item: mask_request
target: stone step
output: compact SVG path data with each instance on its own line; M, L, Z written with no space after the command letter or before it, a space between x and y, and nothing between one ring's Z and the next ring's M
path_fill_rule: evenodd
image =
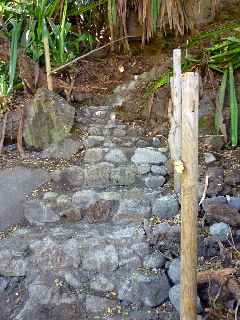
M133 164L122 164L118 165L110 162L100 162L95 164L90 163L83 166L73 166L52 172L50 176L57 188L59 187L65 190L76 190L90 188L95 188L101 190L106 190L120 188L131 188L135 187L146 188L161 190L162 186L166 183L168 171L164 165Z
M85 156L87 159L87 163L92 157L92 162L100 162L94 159L97 158L101 158L105 155L108 154L106 161L111 162L119 163L128 161L139 164L164 164L167 159L168 149L164 148L155 148L148 145L143 146L141 142L148 144L148 141L143 140L131 139L127 139L119 141L114 138L110 139L105 139L101 136L89 136L84 142L86 148L86 152ZM100 155L101 153L102 157Z
M96 315L101 318L110 308L113 313L121 314L129 304L139 305L143 308L152 308L158 306L168 299L170 284L168 276L164 269L167 260L161 253L152 249L144 228L139 226L139 223L122 222L117 224L92 224L81 222L76 222L58 226L44 227L24 227L17 229L7 238L0 241L0 267L1 281L8 281L9 277L18 279L18 287L27 286L28 293L14 320L27 319L32 319L33 313L41 306L46 306L55 310L54 315L59 306L63 306L66 317L61 319L68 319L70 309L77 306L81 306L81 311L74 310L81 320L84 312L94 320ZM173 237L176 231L171 231L172 226L165 224L153 226L154 235L159 236L172 233Z
M0 242L0 286L11 278L16 280L26 295L12 320L37 319L39 314L44 314L45 318L72 319L100 319L117 320L125 318L127 310L131 319L138 319L140 312L144 320L158 319L159 314L153 315L155 308L169 299L171 279L167 272L167 258L152 247L160 238L161 250L166 246L165 239L177 242L179 238L179 228L166 222L173 223L180 210L178 198L175 194L167 195L163 187L167 182L169 174L166 165L168 158L168 150L161 147L160 140L144 137L144 128L123 124L115 119L114 109L112 106L82 107L77 109L76 118L77 126L89 132L83 141L85 152L79 166L72 166L52 172L50 176L53 191L44 193L41 199L28 200L24 203L23 216L30 226L18 228L5 239Z
M24 215L26 219L31 225L60 224L76 221L80 221L87 222L91 224L97 223L118 224L123 221L134 222L141 224L145 219L149 219L154 216L161 220L172 219L179 213L179 203L176 195L163 195L161 191L154 191L150 189L139 189L135 188L130 190L122 189L117 189L114 191L106 191L98 192L92 189L81 190L71 194L60 194L52 192L45 193L41 200L32 200L25 203L24 208Z
M138 136L135 136L129 137L128 133L126 136L122 137L116 137L111 134L111 132L108 132L108 134L104 136L106 129L104 129L105 131L100 133L99 129L97 130L92 130L91 133L93 135L88 135L88 137L84 140L83 141L84 144L86 149L98 147L119 148L129 147L136 148L138 147L143 148L150 147L154 147L155 140L151 139L142 138Z

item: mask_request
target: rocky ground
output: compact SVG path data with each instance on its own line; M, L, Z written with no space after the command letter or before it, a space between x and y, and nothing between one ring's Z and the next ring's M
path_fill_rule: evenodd
M133 89L138 83L130 81L117 89L109 101L109 105L76 107L75 111L62 100L50 95L54 118L50 113L40 125L32 116L37 109L30 110L27 122L29 127L24 131L25 142L45 150L40 152L27 152L24 159L16 158L9 145L1 159L0 214L1 241L0 246L0 310L2 320L58 319L62 320L99 319L118 320L122 319L149 320L179 319L179 297L180 263L179 251L180 239L180 210L179 196L172 192L172 171L166 137L152 133L139 123L118 120L115 109L126 101L126 89ZM222 137L216 136L200 137L200 163L199 202L206 188L206 194L199 207L199 234L198 238L199 274L199 294L198 307L199 319L240 319L238 304L240 300L239 285L240 231L240 175L239 150L223 150ZM74 131L65 140L46 146L49 141L57 138L53 131L47 129L46 140L42 139L45 128L52 128L61 133L69 131L68 125L74 121ZM47 101L50 94L43 90L40 95ZM63 117L61 113L67 112L68 117ZM60 119L67 119L66 126ZM54 109L55 101L58 108Z

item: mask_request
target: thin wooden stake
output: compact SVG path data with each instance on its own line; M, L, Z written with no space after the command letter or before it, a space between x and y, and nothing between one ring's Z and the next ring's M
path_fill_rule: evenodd
M47 28L45 20L43 24L44 29L43 40L44 47L45 61L46 68L47 80L48 89L51 91L53 91L53 82L51 72L51 66L50 53L49 46L48 33Z
M184 170L182 174L181 187L181 217L182 221L181 226L181 295L180 299L181 309L180 315L182 320L197 320L197 314L196 310L197 300L197 225L198 203L198 115L199 93L199 79L198 74L190 72L184 74L182 77L182 161L184 165Z
M173 76L171 79L171 88L172 104L172 108L170 116L170 120L171 126L169 134L169 143L171 158L174 162L181 160L181 136L182 100L181 77L181 49L173 49ZM181 180L180 175L174 167L174 188L176 193L180 193Z
M23 158L25 155L23 147L23 133L24 117L24 108L20 108L19 112L20 112L21 117L20 118L18 131L17 136L17 149L20 154L21 157Z

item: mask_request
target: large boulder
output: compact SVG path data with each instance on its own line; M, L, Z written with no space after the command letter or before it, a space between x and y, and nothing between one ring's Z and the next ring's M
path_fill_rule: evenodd
M26 117L23 134L25 143L29 146L35 148L39 150L45 149L52 144L60 142L64 140L68 136L73 124L75 113L75 109L71 106L61 97L55 93L48 90L44 88L37 89L37 91L33 99L26 109Z

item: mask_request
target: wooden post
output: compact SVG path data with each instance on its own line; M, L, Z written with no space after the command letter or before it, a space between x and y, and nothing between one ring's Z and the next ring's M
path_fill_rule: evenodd
M181 182L181 217L182 221L181 226L181 298L180 296L181 311L180 315L182 320L197 320L197 314L196 310L197 300L197 225L198 203L198 115L199 93L199 78L197 73L189 72L182 75L182 160L184 167Z
M171 89L172 105L172 109L170 113L170 126L169 139L169 143L171 158L173 162L181 160L181 136L182 100L181 72L181 49L173 49L173 76L171 79ZM180 189L181 181L180 175L174 167L174 188L176 193L180 193Z

